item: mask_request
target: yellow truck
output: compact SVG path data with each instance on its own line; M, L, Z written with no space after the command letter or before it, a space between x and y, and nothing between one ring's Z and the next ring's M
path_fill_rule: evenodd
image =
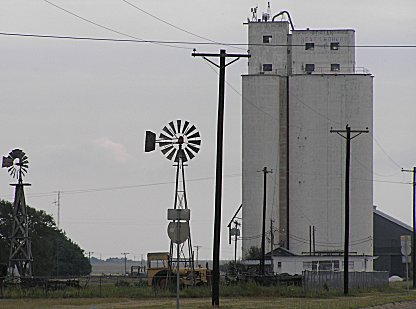
M147 254L147 277L148 285L160 288L166 288L169 286L176 286L176 280L177 276L176 269L171 267L170 254L167 252L154 252ZM211 278L211 273L209 269L200 267L194 268L185 267L180 269L179 273L180 277L180 286L196 286L210 284Z

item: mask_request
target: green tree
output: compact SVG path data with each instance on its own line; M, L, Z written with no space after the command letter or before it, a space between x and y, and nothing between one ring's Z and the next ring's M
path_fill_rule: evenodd
M29 236L31 238L33 259L33 272L35 276L54 276L58 274L62 276L87 275L91 272L91 266L87 257L85 257L84 252L79 246L66 236L64 232L58 229L52 217L42 210L37 210L28 206L27 209L28 216ZM0 263L8 263L10 244L9 237L11 233L13 220L12 213L12 203L5 201L0 201Z
M249 260L256 260L260 259L262 255L261 253L261 249L257 247L253 246L251 247L250 247L248 252L246 256L246 259Z

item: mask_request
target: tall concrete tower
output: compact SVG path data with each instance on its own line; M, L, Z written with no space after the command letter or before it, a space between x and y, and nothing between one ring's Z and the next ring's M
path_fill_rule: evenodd
M262 225L263 175L257 172L266 167L273 170L267 182L267 198L266 231L274 234L274 248L280 246L295 254L309 253L311 243L310 231L314 231L314 244L316 252L327 253L343 251L344 212L345 141L330 132L331 127L340 128L350 127L360 129L368 128L371 134L373 127L373 76L366 70L355 66L355 31L350 29L328 30L295 30L288 21L275 21L267 15L261 19L255 18L247 23L251 57L248 63L248 74L242 77L243 106L242 111L242 148L243 256L252 246L260 248ZM372 214L373 190L372 183L373 145L370 133L353 141L351 150L350 219L350 252L372 256ZM269 240L266 251L272 247Z

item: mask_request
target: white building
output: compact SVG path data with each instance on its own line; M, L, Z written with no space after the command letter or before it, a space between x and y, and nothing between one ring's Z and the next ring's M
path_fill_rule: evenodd
M355 31L350 29L332 30L290 30L288 21L274 21L267 19L247 22L250 53L248 74L243 76L242 89L243 96L242 119L242 148L243 256L253 246L261 248L263 188L263 174L259 172L265 167L274 172L267 175L267 201L266 228L268 240L266 252L271 249L270 239L274 239L273 246L285 248L295 255L309 255L313 237L316 250L319 254L343 251L344 233L345 139L330 132L331 128L344 130L347 124L353 129L369 129L370 134L363 134L351 141L350 206L350 250L354 255L373 256L372 240L373 234L372 206L373 202L372 174L373 156L372 134L373 124L373 76L364 69L358 69L355 64ZM372 269L372 265L366 265L365 269Z

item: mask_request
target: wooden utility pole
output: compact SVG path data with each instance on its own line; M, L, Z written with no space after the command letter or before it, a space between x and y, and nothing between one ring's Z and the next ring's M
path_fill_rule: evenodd
M242 225L236 220L234 222L234 232L235 230L234 237L235 237L234 240L235 241L234 248L234 265L237 270L237 263L236 265L237 259L237 245L239 233L238 230L238 226Z
M413 246L412 253L412 273L413 289L415 289L416 287L416 266L415 268L416 262L416 211L416 167L413 167L413 170L410 170L402 169L402 172L409 172L413 173L413 179L412 183L413 189L413 229L412 244L413 242L412 248Z
M57 191L57 200L53 202L57 207L57 227L59 231L60 225L60 191ZM56 242L56 277L59 277L59 237L57 237Z
M125 252L120 254L124 255L124 262L125 266L124 268L125 270L124 275L128 274L127 273L127 255L131 253Z
M196 254L197 252L196 257L196 262L198 268L199 266L199 249L203 246L199 245L195 245L194 247L196 248Z
M265 274L265 235L266 215L267 194L267 175L268 173L272 173L272 170L267 170L267 166L266 168L265 166L261 172L263 172L263 209L262 230L262 236L261 251L262 257L261 255L260 266L260 273L263 277Z
M347 124L345 130L330 130L331 133L336 133L342 137L346 140L346 157L345 180L345 206L344 241L344 294L347 295L348 293L348 285L349 257L349 225L350 205L349 201L350 193L349 186L350 188L350 148L351 140L356 137L364 133L368 133L368 127L364 130L353 130ZM344 137L343 133L347 133ZM351 133L355 134L352 137Z
M251 57L247 54L227 54L225 50L220 50L220 54L202 53L196 53L195 49L191 56L198 57L202 57L207 61L219 68L219 89L217 129L217 144L216 167L215 203L214 226L213 255L213 265L212 288L212 306L219 306L219 265L220 243L221 217L222 173L223 145L223 132L224 112L225 90L225 70L227 66L233 63L242 57ZM219 58L219 65L207 58L212 58L210 57ZM235 59L226 64L226 58L235 58Z

